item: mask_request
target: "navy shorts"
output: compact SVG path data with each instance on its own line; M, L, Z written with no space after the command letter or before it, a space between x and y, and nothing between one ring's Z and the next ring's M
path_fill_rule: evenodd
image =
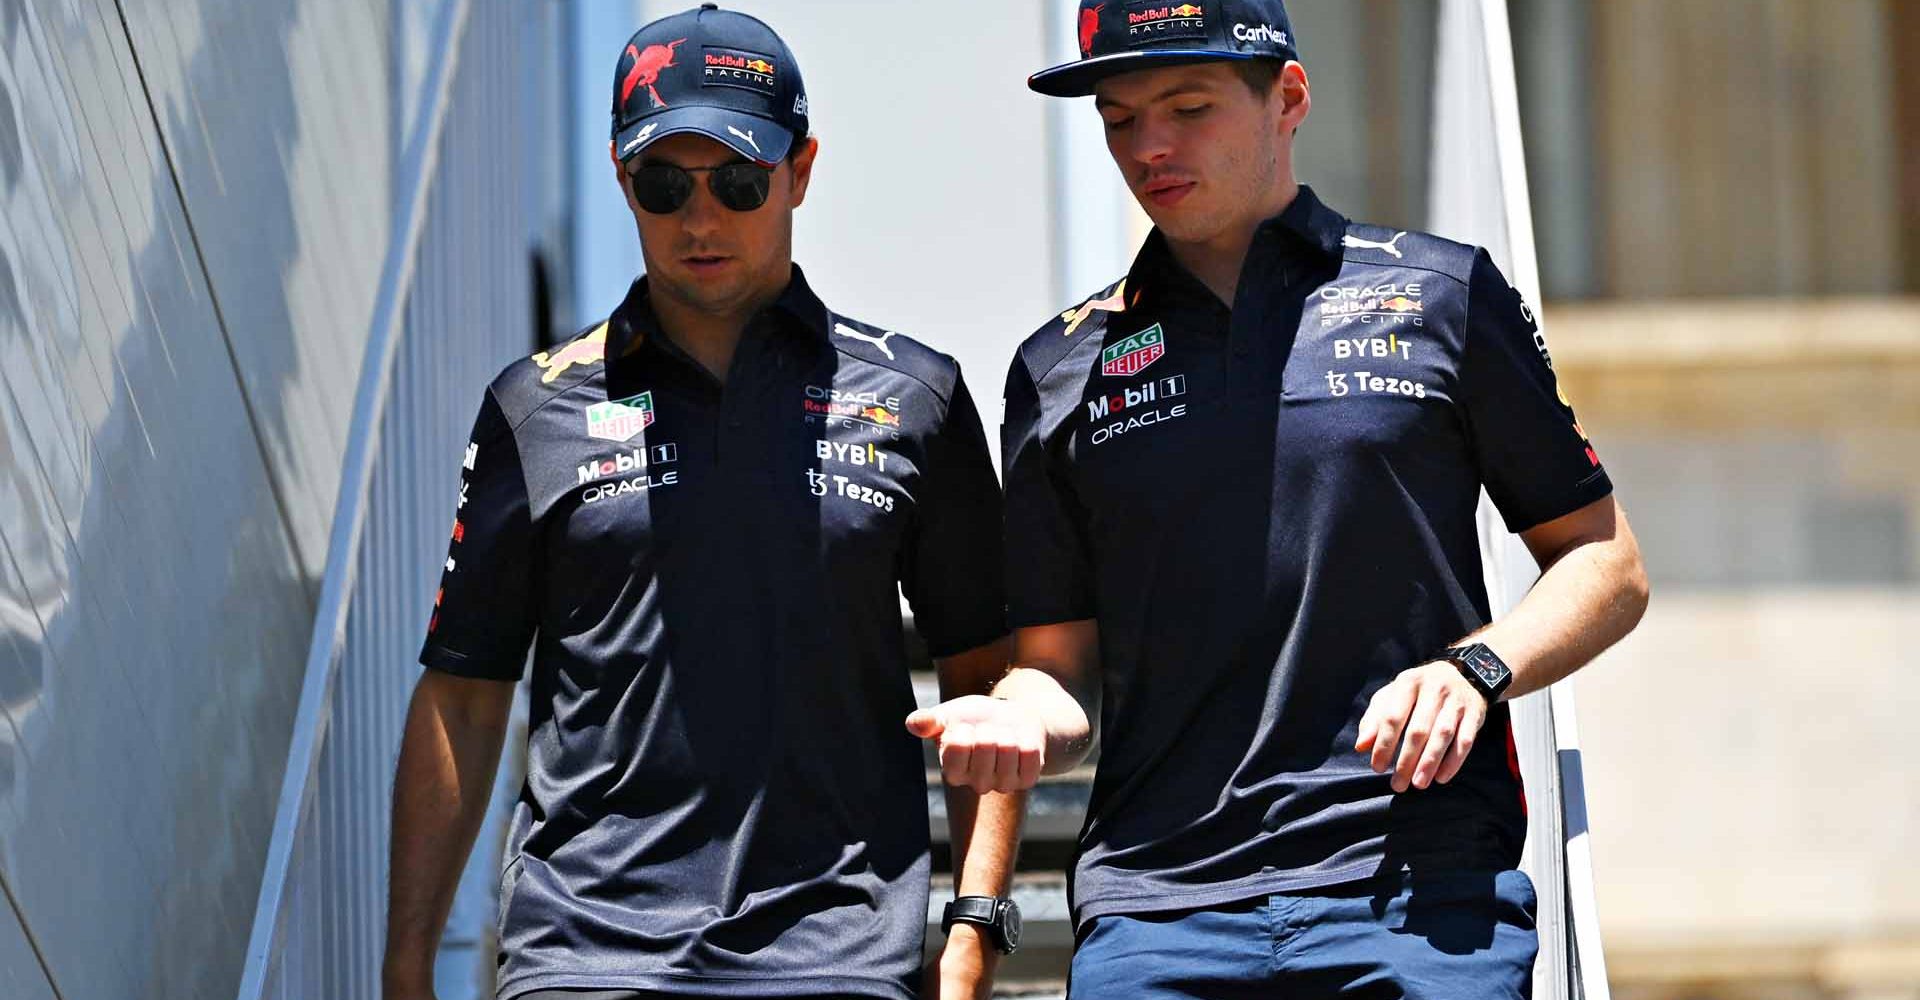
M1385 1000L1523 1000L1530 997L1538 941L1535 926L1537 902L1532 882L1522 871L1421 873L1273 895L1200 910L1097 917L1082 928L1069 980L1069 1000Z

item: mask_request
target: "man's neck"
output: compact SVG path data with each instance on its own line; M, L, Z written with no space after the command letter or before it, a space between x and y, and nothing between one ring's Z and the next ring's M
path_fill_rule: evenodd
M788 279L764 288L736 304L717 310L706 309L668 294L654 294L650 304L665 336L722 383L726 382L733 358L747 327L756 316L777 301L786 289Z
M1168 246L1174 258L1231 309L1234 303L1240 276L1255 234L1265 221L1285 211L1298 195L1299 185L1290 179L1276 189L1274 199L1259 213L1242 219L1210 239L1193 242L1184 242L1168 239Z

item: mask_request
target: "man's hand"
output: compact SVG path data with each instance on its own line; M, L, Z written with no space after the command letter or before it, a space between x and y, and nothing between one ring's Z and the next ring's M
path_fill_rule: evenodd
M1375 694L1359 725L1356 752L1371 752L1371 765L1377 773L1393 769L1392 789L1396 792L1426 788L1436 781L1445 785L1462 769L1490 709L1483 695L1449 663L1434 662L1407 670Z
M1016 702L977 695L957 698L908 715L905 727L918 738L936 740L944 779L950 785L970 788L979 793L1024 791L1034 786L1045 764L1048 731L1037 712Z
M976 926L956 923L939 955L924 968L921 1000L987 1000L991 997L994 973L1000 956Z

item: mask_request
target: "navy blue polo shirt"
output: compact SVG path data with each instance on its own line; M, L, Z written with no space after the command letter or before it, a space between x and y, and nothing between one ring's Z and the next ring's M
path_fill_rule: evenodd
M1003 446L1010 622L1015 627L1097 618L1102 682L1101 755L1071 887L1076 919L1214 905L1280 891L1325 886L1408 865L1503 868L1517 864L1526 826L1506 706L1496 706L1463 771L1448 785L1398 795L1353 747L1359 721L1376 690L1490 620L1474 517L1482 485L1517 532L1609 496L1611 485L1561 393L1529 309L1482 251L1427 235L1351 224L1303 187L1296 201L1257 231L1231 310L1177 263L1156 231L1122 283L1055 319L1023 343L1008 375Z
M533 648L528 774L515 812L502 888L500 997L536 989L590 988L755 996L822 994L907 998L915 994L928 899L929 841L921 748L902 723L914 708L898 596L904 589L931 654L944 657L989 643L1004 633L1004 598L996 545L1002 504L979 418L954 361L908 338L829 313L795 267L787 292L746 329L724 386L658 331L643 278L608 321L564 345L508 366L486 392L467 452L453 539L421 662L459 676L515 681Z

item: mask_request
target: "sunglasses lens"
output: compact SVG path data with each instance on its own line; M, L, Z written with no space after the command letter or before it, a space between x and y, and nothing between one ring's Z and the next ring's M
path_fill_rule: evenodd
M693 178L682 168L665 164L650 164L640 168L631 175L631 187L636 201L643 210L653 214L669 214L678 210L689 200L693 189Z
M718 200L730 210L742 212L756 210L766 202L769 193L772 171L753 163L735 163L716 169L711 175L710 188Z

